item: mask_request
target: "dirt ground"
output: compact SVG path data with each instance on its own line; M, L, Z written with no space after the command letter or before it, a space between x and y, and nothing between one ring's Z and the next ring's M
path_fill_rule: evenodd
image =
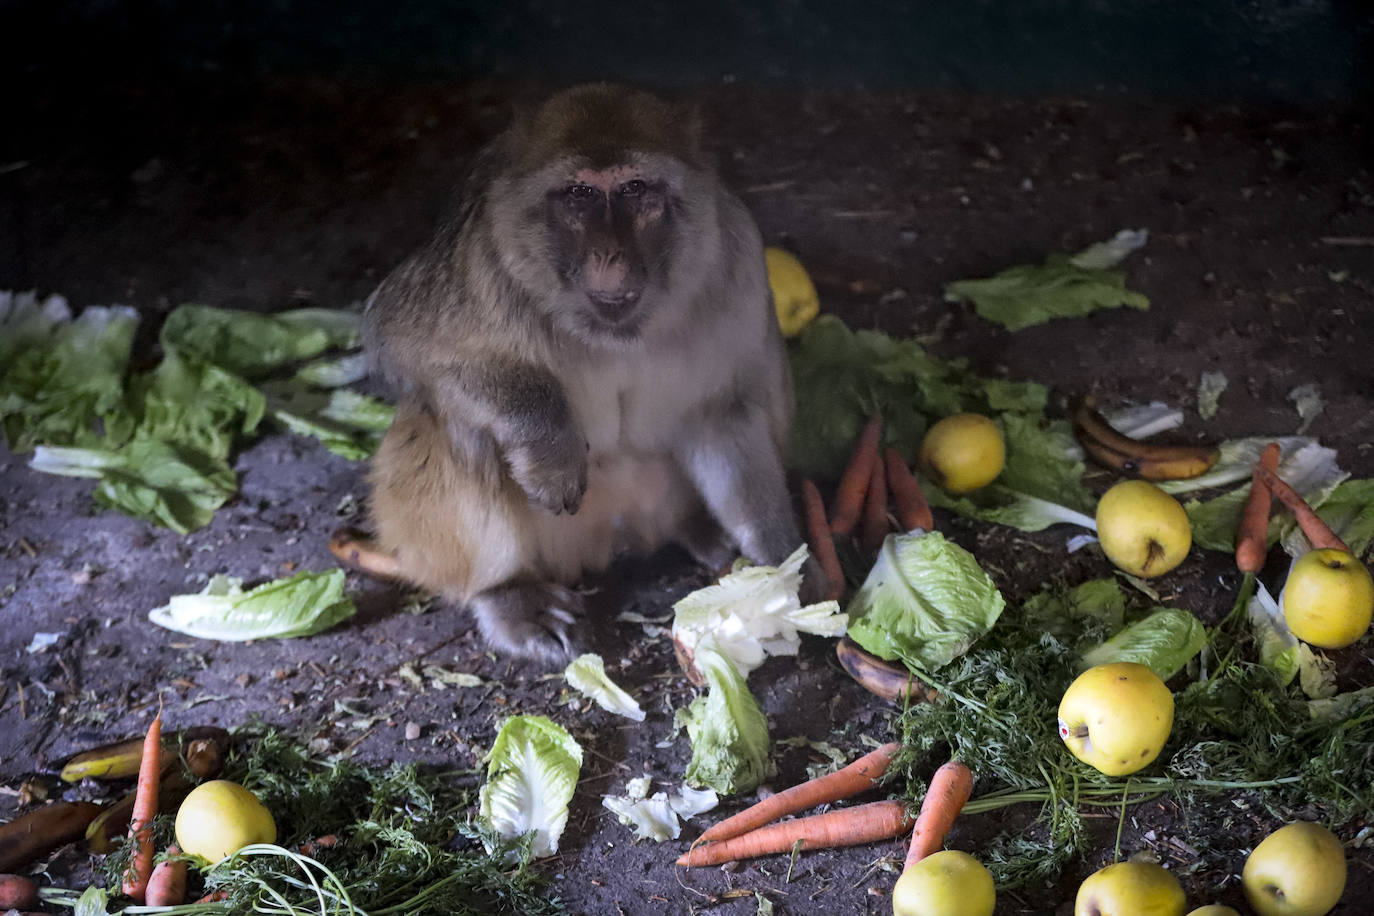
M1373 476L1374 181L1370 122L1345 112L1184 108L1147 103L898 94L796 94L728 87L697 92L724 175L755 213L767 242L792 248L811 269L825 306L855 326L926 335L940 356L967 356L980 371L1049 383L1057 397L1092 391L1107 404L1157 399L1189 408L1185 437L1290 434L1300 425L1289 391L1316 382L1327 404L1310 428L1357 478ZM252 718L305 729L321 751L352 747L361 758L471 766L508 712L546 712L575 732L588 754L559 857L540 866L572 912L593 914L754 913L756 889L787 915L888 912L893 873L876 867L899 843L804 855L789 878L785 860L676 874L670 862L686 843L637 844L599 801L642 773L675 786L689 757L685 736L660 748L692 690L674 664L670 644L614 617L627 610L658 618L709 576L677 552L625 563L594 581L598 649L650 714L636 725L565 696L560 680L488 656L455 608L408 613L402 591L351 577L361 611L348 625L316 638L235 645L195 641L151 626L145 612L219 572L256 580L333 565L325 540L339 522L358 521L366 471L305 440L273 433L237 456L242 492L208 527L187 537L92 508L89 483L29 472L24 456L0 455L0 788L79 748L141 731L161 689L172 725L241 724ZM63 293L76 305L126 303L143 309L145 354L160 315L184 301L267 310L303 304L345 306L365 296L386 271L429 235L474 147L504 124L509 101L541 96L543 87L496 85L364 85L280 80L267 85L116 86L75 92L35 89L0 144L0 287ZM1150 311L1115 310L1010 334L941 299L942 284L1085 246L1127 227L1150 229L1150 245L1128 263L1131 285L1151 297ZM750 678L778 740L799 735L857 750L862 736L888 740L892 709L847 680L824 641L808 640L799 659L772 659ZM1242 905L1238 877L1245 849L1273 825L1254 813L1228 825L1235 848L1199 858L1170 840L1196 813L1162 802L1135 811L1122 840L1125 854L1151 848L1178 872L1193 901ZM939 516L939 525L975 552L1014 604L1053 577L1092 561L1066 555L1062 530L1030 535ZM1228 557L1197 552L1162 582L1175 603L1211 622L1229 607L1238 581ZM1110 857L1115 818L1100 821L1101 852L1067 872L1058 886L1002 894L998 914L1064 913L1079 880ZM415 660L476 673L491 684L482 690L417 691L397 672ZM1364 911L1374 887L1374 852L1354 849L1342 916ZM1374 683L1369 638L1336 656L1344 688ZM1222 371L1230 381L1215 419L1204 424L1193 409L1201 372ZM997 815L963 819L949 842L969 851L1004 825ZM776 748L777 787L796 781L813 757L805 747ZM47 652L26 652L35 631L65 634ZM0 819L17 810L9 792L0 797Z

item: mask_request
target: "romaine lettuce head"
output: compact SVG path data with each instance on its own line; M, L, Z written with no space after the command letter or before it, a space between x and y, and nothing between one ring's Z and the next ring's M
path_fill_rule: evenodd
M692 749L692 756L686 772L686 780L690 785L708 787L725 796L753 790L767 776L770 742L766 718L735 665L720 649L712 637L706 637L697 644L693 661L708 685L707 693L693 701L683 714Z
M580 773L583 753L577 741L563 728L544 716L521 715L508 718L503 724L486 758L487 768L486 780L480 790L479 817L502 838L508 840L530 835L529 853L534 859L557 854L559 840L566 825L570 805Z
M833 600L802 607L798 595L803 579L802 568L809 553L803 544L779 566L746 566L721 578L720 582L693 592L674 604L673 638L691 653L700 641L709 636L715 639L718 650L727 655L744 677L761 664L767 655L796 655L800 646L799 632L836 637L843 635L848 619Z
M1158 608L1148 616L1125 627L1105 642L1083 654L1081 661L1083 668L1122 662L1131 662L1146 665L1165 682L1180 670L1206 645L1206 630L1193 614L1185 610Z
M355 614L354 602L343 593L345 577L342 569L318 573L305 572L289 578L270 581L244 593L239 579L221 575L214 576L201 593L173 596L168 604L149 613L150 622L198 638L226 641L243 641L265 638L284 638L313 635L324 631Z
M995 624L1005 605L1003 596L970 553L936 532L925 534L890 535L884 542L876 564L848 607L851 622L847 635L867 651L886 660L901 660L910 667L932 672L961 655Z

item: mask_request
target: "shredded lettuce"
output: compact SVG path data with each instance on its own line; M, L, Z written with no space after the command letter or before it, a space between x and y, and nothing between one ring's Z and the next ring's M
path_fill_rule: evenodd
M546 717L535 715L510 716L503 724L485 760L487 764L486 780L480 790L479 818L505 840L530 836L530 857L541 858L556 854L580 773L583 756L582 748L566 730Z
M1289 400L1293 402L1300 420L1296 433L1300 435L1304 434L1319 414L1324 410L1325 402L1321 396L1320 387L1313 382L1293 388L1288 394Z
M1082 316L1098 309L1126 306L1144 310L1150 305L1147 297L1126 288L1124 273L1108 269L1145 242L1144 232L1133 236L1127 232L1120 233L1111 242L1095 245L1072 257L1059 254L1049 256L1043 265L1022 265L1009 268L987 279L954 281L945 286L945 300L951 302L972 301L979 316L1015 331L1062 317Z
M636 839L651 839L657 842L679 838L681 830L680 817L688 818L713 809L718 805L718 795L711 789L695 790L683 785L680 791L671 797L666 792L657 792L651 798L647 796L649 777L628 781L625 796L604 796L602 802L604 807L616 814L621 823L634 828Z
M1157 607L1149 616L1128 625L1105 642L1082 655L1081 663L1084 668L1119 662L1134 662L1147 666L1166 682L1201 651L1207 640L1206 630L1193 614L1184 610Z
M183 356L174 351L168 353L154 371L135 380L130 386L134 399L142 403L141 417L133 435L180 445L218 459L227 459L237 438L254 432L265 411L265 399L262 393L241 378L216 366Z
M722 577L718 583L693 592L674 604L673 637L687 652L693 652L700 641L709 635L744 677L759 666L767 655L796 655L800 647L799 633L836 637L843 635L849 619L832 600L802 607L798 595L802 582L802 568L809 554L803 544L779 566L746 566Z
M284 638L314 635L328 629L355 614L355 604L343 592L345 576L342 569L318 573L305 572L289 578L271 581L244 592L239 579L222 575L215 575L200 593L171 596L168 604L149 612L149 620L157 625L198 638L225 641L243 641L266 638Z
M932 672L961 655L995 624L1005 605L1003 596L970 553L936 532L925 534L890 535L883 544L877 562L848 607L850 618L848 636L870 653L886 660L900 660L909 666Z
M17 354L46 340L58 326L71 321L72 314L66 298L52 294L41 302L33 291L18 293L0 290L0 366L7 366Z
M330 349L357 347L360 337L360 318L357 313L344 310L312 308L265 314L192 304L179 307L166 317L160 332L160 341L164 347L215 365L252 380L289 364L316 357Z
M646 715L635 699L606 675L603 658L599 655L588 653L580 656L565 668L564 677L572 687L595 702L605 710L636 721L644 721Z
M1219 398L1226 390L1229 384L1227 377L1221 372L1203 372L1200 377L1197 394L1197 409L1200 417L1205 420L1212 420L1216 415L1219 408Z
M263 386L269 397L269 408L272 416L296 434L315 437L330 451L349 460L366 460L374 455L394 416L394 407L368 395L345 389L322 392L308 388L296 381Z
M1075 642L1086 632L1115 633L1123 627L1126 607L1126 597L1115 577L1090 580L1072 588L1050 588L1028 598L1022 606L1021 615L1024 624L1064 641Z
M693 753L686 772L686 780L690 785L710 788L723 796L750 791L760 784L768 773L770 745L767 720L732 660L721 651L714 638L707 635L695 647L694 663L705 679L708 689L706 694L694 700L686 710L679 713L685 723Z

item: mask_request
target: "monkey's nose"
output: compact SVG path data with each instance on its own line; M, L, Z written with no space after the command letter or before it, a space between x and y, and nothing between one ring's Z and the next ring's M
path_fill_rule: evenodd
M600 317L609 322L618 322L628 315L632 311L640 296L640 290L629 290L614 293L588 292L588 297Z

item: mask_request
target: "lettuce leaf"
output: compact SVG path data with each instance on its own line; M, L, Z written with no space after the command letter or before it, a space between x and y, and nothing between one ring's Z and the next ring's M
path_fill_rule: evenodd
M7 366L21 352L48 339L58 326L72 321L72 314L66 299L58 295L51 295L40 302L34 292L17 293L9 291L0 291L0 366Z
M310 389L297 382L265 385L271 415L294 433L317 438L331 452L349 460L366 460L374 455L394 416L394 407L371 396L345 389L337 389L326 393Z
M802 568L809 553L803 544L778 567L747 565L721 578L718 583L695 591L674 604L673 639L690 653L707 635L715 639L717 649L725 654L744 677L758 667L767 655L796 655L800 647L799 633L836 637L843 635L849 619L832 600L802 607L798 595L802 582Z
M231 498L237 490L236 474L223 459L158 439L138 438L118 449L50 447L38 446L29 464L33 470L65 476L99 478L94 496L97 504L184 534L208 524L216 510Z
M153 372L131 384L135 398L142 401L141 417L135 431L135 436L181 445L218 459L227 459L237 438L253 433L265 412L266 401L262 393L241 378L216 366L183 356L171 350Z
M1083 668L1119 662L1134 662L1148 666L1165 682L1176 674L1206 645L1207 637L1205 628L1189 611L1158 607L1149 616L1128 625L1105 642L1083 654L1081 660Z
M200 593L172 596L167 605L150 611L149 620L157 625L198 638L233 642L267 638L288 638L319 634L354 615L354 602L343 593L345 576L341 568L319 573L304 572L289 578L270 581L244 592L239 579L222 575L213 576Z
M640 779L630 780L624 796L603 796L602 805L617 815L620 822L634 829L636 839L652 839L657 842L679 838L681 830L680 817L690 817L714 809L718 804L718 795L711 789L695 790L685 786L671 798L665 791L647 797L648 776Z
M589 653L581 655L565 668L564 676L570 686L608 711L635 721L644 721L646 715L635 699L606 675L603 659L598 655Z
M556 854L580 773L583 756L582 748L567 731L546 717L534 714L509 717L503 724L486 758L487 766L486 780L480 790L479 818L507 841L530 835L529 855L538 859Z
M1123 626L1126 607L1126 597L1115 576L1086 581L1072 588L1050 588L1028 598L1022 606L1021 614L1024 624L1064 641L1076 642L1086 633L1101 631L1103 636L1119 631Z
M1099 309L1126 306L1144 310L1150 305L1147 296L1126 288L1124 273L1112 270L1080 265L1072 258L1062 255L1050 255L1043 265L1022 265L1009 268L989 278L951 282L945 286L945 300L951 302L972 301L979 316L1013 331L1048 322L1056 318L1083 316Z
M22 319L29 344L8 363L0 366L0 424L11 451L27 452L39 445L74 446L96 446L111 431L126 437L133 424L123 399L123 381L139 316L133 308L115 307L87 307L75 321L47 321L58 313ZM48 333L39 336L38 328L45 328Z
M1005 605L1004 598L970 553L936 532L925 534L889 535L882 547L877 562L847 608L851 619L847 635L868 652L886 660L900 660L912 667L932 672L961 655L995 624Z
M360 337L360 316L353 311L312 308L265 314L190 304L181 306L168 315L162 326L159 339L164 349L207 362L249 379L256 379L288 364L316 357L330 349L357 347Z
M1316 511L1357 557L1362 557L1374 540L1374 478L1342 481L1332 492L1330 496L1316 507ZM1311 546L1293 519L1285 518L1282 539L1283 547L1292 556L1296 557L1310 550Z
M912 339L897 339L876 331L852 331L834 315L821 315L788 345L796 398L796 414L789 451L789 465L808 477L835 479L843 469L858 434L869 417L881 413L885 422L884 443L898 449L909 464L925 431L928 419L966 411L989 413L1012 411L1039 414L1047 402L1047 389L1038 383L982 378L969 371L965 360L939 360Z
M770 744L767 720L736 666L720 649L713 637L707 636L696 645L693 662L709 686L706 694L694 700L680 715L684 720L693 752L686 773L686 780L690 785L708 787L723 795L737 794L752 790L762 782L768 773Z

